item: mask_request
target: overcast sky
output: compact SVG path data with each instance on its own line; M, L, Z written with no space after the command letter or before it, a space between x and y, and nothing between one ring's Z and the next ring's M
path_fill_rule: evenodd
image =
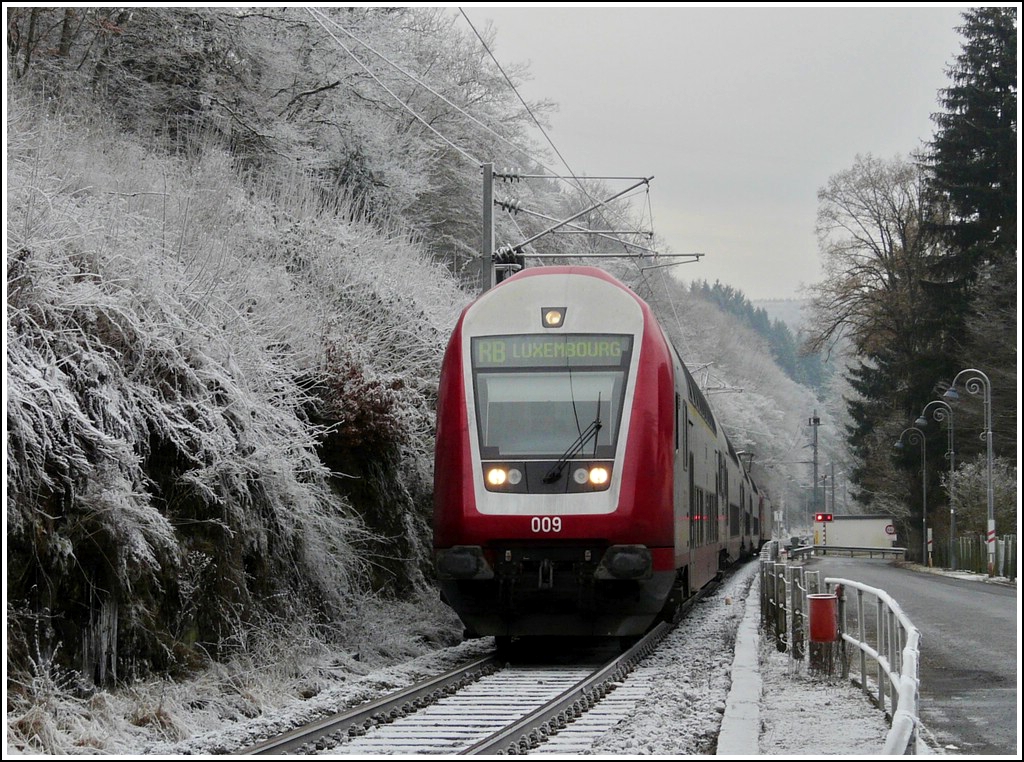
M650 176L655 231L674 252L705 252L702 261L672 269L681 279L721 280L754 299L802 296L800 288L821 278L815 228L817 192L833 174L851 167L858 153L886 159L910 154L932 138L939 90L950 85L946 71L960 52L963 5L792 6L760 4L744 7L733 4L561 7L470 5L460 6L479 31L491 20L497 32L493 53L502 66L527 62L532 79L519 88L526 100L551 99L560 107L550 118L549 136L577 175Z

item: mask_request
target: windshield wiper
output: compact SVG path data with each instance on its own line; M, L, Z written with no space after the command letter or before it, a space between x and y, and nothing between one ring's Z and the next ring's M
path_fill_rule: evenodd
M596 438L602 426L598 412L598 417L587 427L562 455L556 463L542 479L545 484L552 484L560 479L565 466L568 462L575 454L583 449L591 438Z

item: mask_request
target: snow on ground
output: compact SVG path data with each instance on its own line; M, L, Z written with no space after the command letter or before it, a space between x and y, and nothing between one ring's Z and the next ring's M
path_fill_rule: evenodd
M345 654L323 659L297 679L261 679L260 673L207 675L191 683L148 683L115 694L101 693L76 703L68 701L39 711L52 713L46 723L38 716L40 732L61 733L48 754L160 757L231 754L272 734L417 681L492 649L491 639L480 639L426 653L397 666L369 669ZM630 755L714 755L719 731L730 697L737 630L745 617L757 617L758 597L757 563L748 564L696 608L627 681L640 698L612 729L604 733L586 753L607 756ZM888 727L883 715L853 685L794 672L788 658L763 641L754 645L760 665L760 690L750 698L760 709L760 717L738 731L759 735L759 754L801 756L881 754ZM13 718L23 724L32 719L8 713L8 730ZM29 756L8 744L7 752Z
M759 735L758 753L768 755L862 755L881 754L889 727L884 717L859 690L844 682L794 673L789 655L778 652L770 642L754 643L760 675L760 691L754 686L734 687L731 676L738 623L748 615L758 620L759 592L756 564L750 564L714 595L702 603L630 679L644 680L650 685L645 698L638 703L633 714L600 739L592 751L599 754L705 755L715 753L721 722L727 703L747 698L760 709L760 717L732 726L730 732ZM736 697L735 690L758 691L748 697Z
M790 655L778 652L770 643L761 642L761 728L758 752L767 755L812 755L847 755L858 756L882 753L889 727L883 713L873 705L863 691L839 678L829 679L804 673L793 674Z

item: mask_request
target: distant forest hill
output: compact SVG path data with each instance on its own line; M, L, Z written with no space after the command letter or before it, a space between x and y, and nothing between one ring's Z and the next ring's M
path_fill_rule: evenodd
M762 302L763 306L757 306L745 297L742 292L718 281L713 284L703 280L690 283L691 293L713 302L722 309L740 319L768 342L774 359L780 367L791 379L812 389L819 395L824 392L832 370L820 353L805 353L802 348L803 302L799 300L773 300Z
M753 300L754 307L765 311L772 322L779 320L786 324L791 330L798 334L802 333L807 319L805 311L808 301L801 299L789 298L787 299L761 299Z

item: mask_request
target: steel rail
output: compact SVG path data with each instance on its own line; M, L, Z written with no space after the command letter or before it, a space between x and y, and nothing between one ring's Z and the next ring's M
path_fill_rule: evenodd
M237 752L242 755L258 754L262 755L296 753L307 744L316 743L322 739L345 737L378 724L391 721L397 717L430 704L487 674L497 671L503 664L494 654L475 660L435 677L426 679L400 691L283 734Z
M459 753L464 754L522 754L543 742L547 736L566 726L598 703L627 675L671 633L694 604L718 588L722 579L717 579L681 603L672 622L661 622L648 632L633 646L587 678L555 699L504 729L497 732Z
M523 753L574 721L595 706L619 684L680 622L693 605L718 588L721 577L681 603L671 622L661 622L642 637L631 647L552 700L456 754L486 754ZM375 726L388 724L405 715L414 713L503 668L507 662L498 655L494 654L470 662L443 674L417 683L408 688L285 733L242 750L237 754L295 754L310 753L342 744L350 738L362 735Z
M552 701L514 723L460 752L458 754L483 754L522 753L539 744L548 733L546 727L563 727L593 706L611 690L611 684L620 680L627 674L673 629L673 625L663 622L649 632L636 644L587 678Z

